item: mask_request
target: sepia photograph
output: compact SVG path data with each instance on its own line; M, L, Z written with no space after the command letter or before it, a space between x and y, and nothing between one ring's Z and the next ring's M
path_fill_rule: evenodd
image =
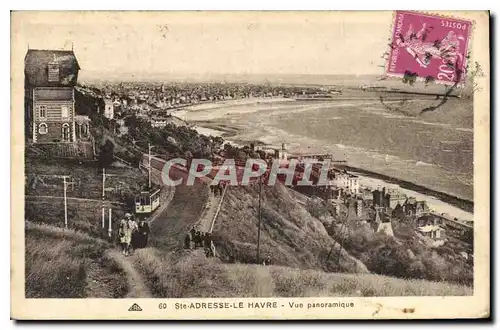
M11 12L12 128L12 204L12 271L13 317L24 318L262 318L378 318L489 317L489 129L489 12L483 11L430 12L397 10L368 12L197 12L15 11ZM100 299L87 310L70 311L71 306L87 306L86 299ZM399 298L395 308L373 299ZM449 300L451 304L435 312L437 302ZM60 305L44 315L43 307Z

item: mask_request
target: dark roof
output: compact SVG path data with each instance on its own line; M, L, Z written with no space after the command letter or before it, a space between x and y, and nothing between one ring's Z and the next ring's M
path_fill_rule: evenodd
M33 86L55 86L75 86L77 82L77 76L80 69L78 62L73 51L63 50L39 50L29 49L25 58L25 76L29 84ZM57 63L59 66L59 82L48 82L48 67L49 63Z

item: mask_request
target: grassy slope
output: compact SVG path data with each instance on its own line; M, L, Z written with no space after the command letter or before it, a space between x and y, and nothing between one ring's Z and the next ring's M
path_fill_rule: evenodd
M38 183L34 186L30 178L36 175L71 175L70 181L75 182L73 189L68 188L67 195L69 197L94 199L98 202L81 201L69 199L67 204L68 212L68 223L70 228L80 230L98 237L102 235L101 228L101 210L102 180L101 172L97 170L95 163L81 163L63 160L34 159L26 156L26 168L27 178L26 195L37 195L63 197L63 186L61 178L44 178L46 184ZM62 198L51 199L39 198L27 198L25 208L25 218L30 221L58 226L64 226L64 206ZM127 196L133 196L146 182L146 177L137 169L117 167L108 170L108 172L119 176L109 177L106 182L106 187L114 187L123 186L122 194L106 192L106 200L113 201L127 202ZM112 214L114 220L118 219L126 212L130 212L124 205L114 204Z
M70 229L64 231L64 209L63 199L25 198L26 241L26 297L49 297L70 298L87 297L123 297L127 292L127 285L123 271L114 261L106 257L103 252L114 245L104 240L106 234L101 228L101 203L68 199L68 224ZM56 160L35 159L26 156L26 172L28 177L34 173L47 175L62 174L71 174L76 188L67 192L69 197L99 199L102 186L102 180L91 163L80 164L76 162ZM38 183L34 188L27 179L26 195L64 196L61 179L50 179L45 182L49 186ZM143 180L136 180L144 176L137 169L115 168L112 172L123 176L109 181L110 185L123 182L127 189L137 189ZM122 206L114 205L113 210L113 219L119 219L127 210ZM120 196L109 194L107 199L120 200ZM114 229L115 234L117 229L115 224Z
M75 197L95 199L100 199L102 195L102 172L97 166L97 162L80 163L76 161L56 159L45 159L25 157L25 170L28 178L28 182L26 194L51 195L63 196L63 189L62 178L43 179L51 184L55 184L55 187L48 187L37 183L35 188L32 187L31 178L38 174L45 175L71 175L70 181L75 181L74 190L69 188L67 193L68 197ZM147 179L137 168L117 167L113 167L106 172L109 174L119 176L108 176L106 180L106 187L109 188L123 187L123 194L133 194L140 189L143 185L147 184ZM120 196L108 192L106 200L120 200Z
M26 222L26 257L25 261L26 267L25 277L26 297L33 298L41 297L46 298L81 298L89 296L103 298L114 298L123 297L126 292L126 280L123 273L117 265L103 256L103 252L111 246L103 240L94 238L80 231L68 230L47 225Z
M138 251L134 256L134 263L144 275L154 297L288 297L343 296L405 296L414 295L418 296L433 295L472 295L472 289L465 286L419 280L406 280L371 274L352 274L328 273L312 270L303 270L279 266L266 266L242 264L225 264L216 259L206 259L200 251L188 253L165 253L152 248L148 248Z
M328 234L323 224L316 218L310 215L303 207L296 203L286 187L280 184L273 187L263 186L263 195L260 250L262 259L269 255L272 259L273 263L296 268L357 273L367 273L367 267L343 251L339 266L337 263L338 243L334 252L328 257L331 248L335 242ZM214 228L215 241L218 254L226 261L234 259L239 262L256 263L258 216L258 188L246 187L231 187L223 204Z

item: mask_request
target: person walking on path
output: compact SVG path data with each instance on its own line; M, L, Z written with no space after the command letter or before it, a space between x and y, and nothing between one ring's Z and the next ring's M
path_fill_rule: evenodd
M203 243L204 247L212 248L211 247L211 240L212 242L211 234L212 233L209 232L205 233L205 234L203 238Z
M133 244L134 249L139 248L144 248L147 246L148 238L150 232L150 228L147 219L141 219L140 223L139 221L138 229L136 233L136 242L137 243Z
M130 216L127 223L128 225L128 241L126 254L127 256L131 254L133 254L134 248L131 243L132 243L132 237L137 234L136 233L138 228L136 221Z
M268 256L264 259L263 265L267 265L267 266L271 265L271 258L272 257Z
M206 232L204 237L203 240L203 244L205 251L205 253L207 257L211 257L213 256L212 245L212 239L211 234L210 232Z
M200 235L200 232L197 230L196 229L194 238L195 248L201 247L200 246L201 239Z
M184 242L184 249L191 249L191 241L192 241L190 232L189 232L185 235Z
M130 226L130 223L132 216L130 213L126 213L124 217L120 222L119 231L119 235L120 243L122 250L123 255L128 255L130 247L132 236L132 230Z

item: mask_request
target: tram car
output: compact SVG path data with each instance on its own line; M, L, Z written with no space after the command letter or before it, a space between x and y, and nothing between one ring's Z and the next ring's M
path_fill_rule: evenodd
M135 201L135 214L149 214L155 211L159 207L160 203L160 189L149 191L144 191L137 195Z

